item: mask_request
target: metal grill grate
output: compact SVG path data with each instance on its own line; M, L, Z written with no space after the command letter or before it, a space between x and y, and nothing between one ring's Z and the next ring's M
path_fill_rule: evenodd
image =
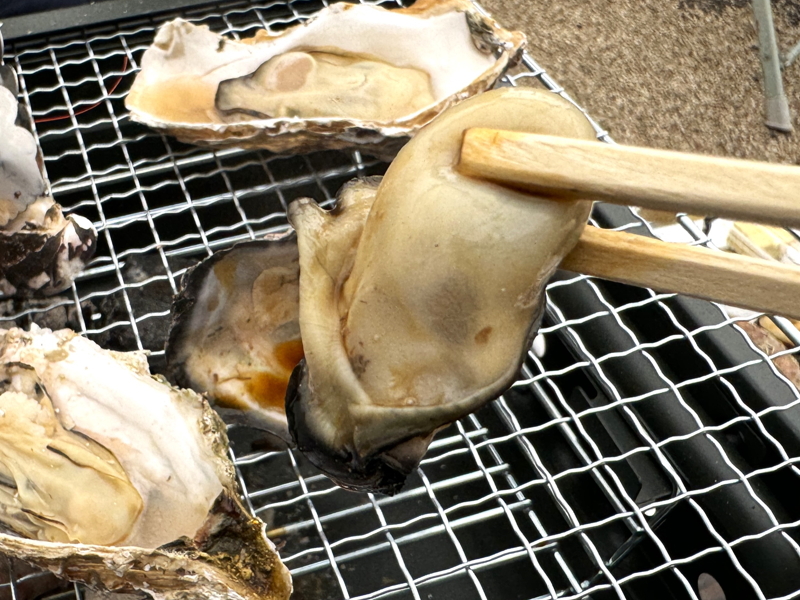
M259 450L257 437L245 429L232 430L234 457L248 504L267 523L295 580L297 598L702 598L716 598L709 574L729 597L786 598L800 595L799 503L800 393L767 358L716 306L560 272L548 289L549 305L540 340L529 355L518 382L498 401L442 432L403 492L392 498L346 492L332 485L296 452ZM350 177L383 173L385 164L357 153L326 152L290 157L234 150L212 152L180 144L128 120L123 100L155 28L178 12L17 42L11 48L25 98L32 110L54 195L66 210L91 218L100 232L98 255L70 291L41 303L0 302L0 325L73 327L108 348L149 350L154 371L160 369L170 301L186 268L219 248L286 227L286 202L305 195L327 204ZM182 11L180 15L234 36L249 36L258 28L282 29L321 7L317 1L225 2ZM45 593L68 599L82 589L57 590L48 577L13 562L0 593L21 600ZM598 206L593 217L597 225L653 234L649 223L627 209ZM522 69L504 80L507 85L540 84L563 95L556 83L528 56ZM710 243L688 218L679 219L695 243Z

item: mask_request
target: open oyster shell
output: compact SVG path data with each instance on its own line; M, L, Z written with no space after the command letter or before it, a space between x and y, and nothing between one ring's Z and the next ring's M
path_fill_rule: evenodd
M185 142L211 146L237 146L286 152L357 147L383 154L394 153L411 134L451 105L491 87L501 74L517 60L525 41L524 34L504 30L467 0L419 0L410 8L391 10L369 5L337 3L320 11L308 21L275 34L262 30L252 38L237 42L179 19L163 25L142 60L142 67L125 102L134 120L174 135Z
M287 416L298 448L343 487L396 492L424 454L435 430L473 411L500 394L511 383L537 329L542 314L545 283L580 236L590 210L589 201L553 201L462 176L454 170L465 128L484 127L593 139L596 133L580 111L552 93L526 89L504 89L488 92L452 108L414 137L401 151L385 175L365 223L359 225L359 206L343 205L328 213L308 198L290 204L289 218L297 233L300 258L300 321L305 357L292 376L287 393Z
M249 516L239 501L233 466L228 458L225 426L202 398L191 391L174 388L149 375L144 354L108 352L70 330L52 331L34 328L28 333L18 329L0 331L0 523L13 533L0 533L0 551L104 591L143 591L155 598L286 599L291 591L291 580L259 520Z
M0 296L15 296L20 297L50 295L66 289L94 253L97 233L87 219L76 215L64 216L60 207L50 195L43 175L41 154L30 129L30 120L24 108L18 103L16 78L7 65L3 65L0 53L0 67L3 71L0 77Z
M217 410L228 421L241 423L261 429L292 443L284 406L289 377L303 355L299 321L299 259L296 235L291 232L266 239L240 243L228 250L217 252L186 273L172 308L172 324L166 350L169 377L178 384L208 395ZM349 226L361 227L374 200L380 177L352 180L340 190L335 211L348 210Z
M224 418L264 429L287 442L291 442L284 407L285 392L292 371L302 357L298 312L299 295L298 290L299 271L297 247L294 233L272 238L245 242L207 258L184 275L182 287L172 306L172 324L166 350L169 377L178 384L208 395Z

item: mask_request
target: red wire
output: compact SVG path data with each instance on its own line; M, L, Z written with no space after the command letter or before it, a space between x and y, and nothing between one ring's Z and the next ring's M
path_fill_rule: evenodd
M97 107L114 92L122 80L125 74L119 76L109 91L106 97L105 97L93 105L86 107L74 113L76 117L89 111ZM48 117L36 119L33 121L37 124L61 120L70 118L71 114L65 114L60 116ZM125 55L122 69L123 74L128 65L128 59Z

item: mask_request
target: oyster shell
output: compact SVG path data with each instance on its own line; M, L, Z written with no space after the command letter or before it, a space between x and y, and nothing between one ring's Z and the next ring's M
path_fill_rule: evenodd
M77 215L64 216L60 207L48 193L48 185L43 176L41 154L30 129L30 120L16 98L16 79L6 65L2 65L5 75L0 78L0 176L0 296L18 296L51 295L68 287L94 253L97 234L89 220Z
M212 146L237 146L283 152L356 147L385 154L396 151L413 133L451 105L487 89L517 60L526 39L522 33L505 31L467 0L419 0L411 8L388 10L372 5L337 3L323 9L307 21L276 34L261 30L252 38L237 42L179 19L163 25L142 59L142 67L125 102L133 119L190 143Z
M192 391L173 388L149 375L145 354L108 352L68 329L54 332L34 328L28 333L18 329L0 330L0 523L16 534L0 533L0 551L74 580L108 591L142 590L155 598L227 598L234 599L287 598L291 590L290 579L260 521L248 515L239 500L232 465L228 459L225 427L206 402Z
M186 273L182 282L182 288L172 307L172 324L166 350L169 377L179 385L207 393L224 419L260 428L291 443L284 406L286 391L292 371L303 356L299 322L299 261L296 236L292 232L268 239L242 243L208 258ZM349 226L361 228L374 198L380 177L349 181L340 191L336 211L347 210Z
M172 306L172 324L166 350L168 376L179 385L207 393L223 416L273 433L286 442L291 442L284 407L285 392L292 371L303 356L298 319L298 255L295 237L292 233L275 239L245 242L209 257L184 275L182 287Z
M39 164L38 147L32 134L18 124L19 105L13 91L3 86L0 86L0 150L0 227L4 228L38 198L46 194L46 185L41 173Z
M51 196L41 196L0 230L0 296L28 297L33 296L48 296L59 292L69 287L74 279L84 268L95 252L97 233L90 221L78 215L64 216L61 208Z
M300 258L300 324L305 356L290 380L286 406L290 427L299 450L343 487L396 492L424 454L434 432L495 398L511 383L537 329L542 314L546 282L579 237L590 211L589 201L555 202L460 175L455 169L464 129L477 126L593 139L596 133L586 118L570 104L552 93L526 89L504 89L488 92L452 108L414 137L401 151L385 175L363 228L351 225L348 205L329 213L308 199L293 202L288 216L297 233Z

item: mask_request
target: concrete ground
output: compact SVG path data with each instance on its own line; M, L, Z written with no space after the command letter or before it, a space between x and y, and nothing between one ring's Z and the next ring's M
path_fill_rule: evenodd
M484 7L504 26L523 30L529 36L528 52L620 143L780 162L800 164L800 58L785 70L783 79L793 116L794 134L775 133L764 126L762 74L753 13L749 0L481 0ZM800 0L772 0L779 47L783 53L800 41Z

